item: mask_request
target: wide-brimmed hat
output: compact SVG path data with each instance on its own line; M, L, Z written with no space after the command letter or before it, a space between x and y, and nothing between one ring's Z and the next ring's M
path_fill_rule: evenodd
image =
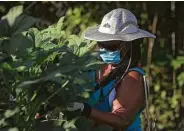
M137 20L134 14L129 11L129 10L121 8L117 8L119 9L115 9L108 13L104 16L100 25L98 26L88 28L84 34L84 36L86 39L98 41L108 41L115 40L128 41L132 41L141 38L149 37L156 38L156 36L144 30L140 29L139 28L137 24Z

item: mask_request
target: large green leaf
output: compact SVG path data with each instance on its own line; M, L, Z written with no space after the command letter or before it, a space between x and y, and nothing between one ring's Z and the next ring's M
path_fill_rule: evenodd
M37 19L33 17L25 15L20 15L22 16L17 17L16 21L15 21L13 26L13 30L12 30L14 35L15 35L24 31L28 30L30 28L36 23Z
M1 20L0 23L0 37L1 41L4 39L9 37L11 30L8 24L8 22L5 18L5 20Z
M32 47L33 45L33 44L27 37L22 35L23 34L17 34L19 35L14 35L9 41L9 43L5 44L3 48L4 50L10 54L12 54L20 56L24 56L28 53L28 49Z

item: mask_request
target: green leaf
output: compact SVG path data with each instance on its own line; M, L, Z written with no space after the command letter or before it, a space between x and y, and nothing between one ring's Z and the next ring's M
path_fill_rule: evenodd
M43 78L45 79L43 80L50 80L58 83L62 85L64 82L64 80L60 77L65 77L67 76L61 73L60 74L60 70L56 70L56 71L51 72Z
M104 64L104 62L99 60L92 60L88 63L86 63L85 68L88 68L92 66L97 65Z
M69 76L71 75L69 74L74 75L72 74L74 71L78 71L78 69L82 66L76 65L67 65L65 66L57 67L56 66L54 70L51 70L44 75L45 77L42 78L45 80L50 80L54 78L60 77L64 77L67 78Z
M25 81L20 84L19 83L19 87L24 87L37 83L44 81L51 80L56 82L60 84L63 84L64 81L60 78L62 77L66 77L66 75L62 73L67 73L71 71L76 70L77 67L75 66L68 66L68 68L66 67L65 69L61 68L61 69L59 68L52 71L48 72L48 74L44 74L44 77L37 79L33 80Z
M184 57L182 56L180 56L175 59L177 60L173 60L171 63L171 65L175 68L173 69L177 69L180 68L183 63L184 65Z
M21 15L21 16L17 18L13 26L13 33L14 31L13 35L15 35L27 30L31 27L36 23L37 19L36 19L33 17L25 15Z
M20 15L23 11L23 7L21 4L20 6L16 6L10 9L8 13L4 16L2 17L3 21L5 19L7 19L9 25L11 28L14 24L17 17L20 16Z
M154 89L155 92L159 92L160 90L160 85L159 84L155 84Z
M28 49L33 46L33 43L26 37L21 34L17 34L19 35L15 35L9 40L9 44L8 42L7 44L3 46L3 49L10 54L12 54L17 55L22 57L26 55L27 54L29 50Z
M70 73L68 72L73 73L71 72L76 71L82 66L80 65L65 65L67 66L62 66L60 69L61 73Z
M9 128L8 131L19 131L18 128L14 127L15 128Z
M57 47L57 45L55 44L47 43L49 44L45 44L42 46L40 47L43 48L45 50L49 50Z
M20 83L18 87L22 88L20 87L26 87L33 84L38 83L40 83L38 82L45 80L42 78L39 79L27 81L23 81L25 82Z
M148 14L146 13L141 13L140 16L142 19L147 20L148 18Z
M53 53L48 55L48 56L45 60L45 62L53 62L55 59L60 53L56 51L54 52Z
M59 42L63 32L60 30L59 31L55 25L51 25L53 26L49 26L48 28L41 31L42 39L42 44L47 44L51 43L54 44L58 44L58 42Z
M161 93L161 97L162 99L166 99L166 91L162 91Z
M70 35L68 39L69 41L69 45L78 45L79 46L80 45L82 41L78 36L74 35Z
M36 91L34 91L34 93L30 101L33 101L36 97L38 92Z
M18 68L17 66L17 71L21 72L25 71L26 67L27 66L19 66Z
M3 40L4 40L5 38L10 38L6 36L9 36L10 32L11 34L11 29L8 24L8 21L6 20L1 20L0 23L0 36L1 38L0 39Z
M1 68L4 69L9 70L13 70L13 69L10 64L7 63L7 62L3 62L5 63L2 63Z
M78 56L82 56L88 52L92 51L96 45L96 41L83 40L82 37L81 39L83 42L82 41L79 47L80 47L80 55Z
M73 120L67 121L64 123L63 128L66 130L76 129L75 122L76 120L74 118Z
M184 73L183 72L179 74L177 78L179 87L183 87L184 83Z
M57 29L60 30L62 29L60 28L62 28L65 17L61 17L57 23Z
M79 79L81 78L76 77L73 82L73 84L83 84L87 82L83 79Z
M26 35L28 38L29 39L34 43L35 47L40 47L40 45L42 41L42 36L40 31L36 28L30 28L26 33Z
M90 95L89 92L83 92L79 95L82 97L87 99L87 97L88 99Z
M0 119L0 127L2 127L6 125L8 125L8 123L6 123L5 118L1 118L3 119Z
M80 45L82 41L81 40L78 36L72 35L70 35L68 39L68 43L69 41L68 46L70 48L72 53L79 56L80 54L79 45Z
M16 107L14 110L6 110L6 112L4 114L5 118L9 118L13 116L14 115L19 112L19 108Z

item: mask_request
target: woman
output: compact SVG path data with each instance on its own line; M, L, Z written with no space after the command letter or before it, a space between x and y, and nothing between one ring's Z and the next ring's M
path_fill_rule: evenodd
M102 59L106 64L99 72L95 74L96 78L96 91L92 95L87 103L82 103L74 102L68 109L69 111L73 111L81 109L82 115L94 120L99 123L111 125L114 129L118 130L135 131L141 131L141 125L140 114L145 106L145 97L147 94L145 81L144 72L141 68L140 57L141 53L140 49L140 45L135 40L146 37L150 37L155 38L153 34L138 28L136 17L129 11L122 8L112 10L112 11L105 15L102 21L100 26L93 27L88 29L85 33L85 38L91 40L97 41L100 50L99 52Z

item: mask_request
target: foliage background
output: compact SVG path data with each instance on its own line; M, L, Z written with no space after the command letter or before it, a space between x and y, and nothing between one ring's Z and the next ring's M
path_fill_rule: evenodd
M137 18L140 28L147 30L153 33L158 37L154 42L150 39L144 39L143 44L142 42L143 55L142 59L143 65L148 74L150 87L150 99L151 104L150 108L151 118L156 124L155 130L168 131L173 131L184 130L184 97L184 71L183 73L184 65L183 67L184 60L184 19L182 13L184 10L184 2L137 2L125 2L121 1L113 2L69 2L65 1L61 2L25 2L1 2L0 7L0 15L3 16L7 13L9 9L17 5L23 5L26 12L24 13L37 19L37 23L33 26L41 30L46 28L50 25L57 22L61 16L67 16L63 23L62 29L65 31L65 35L69 37L72 33L80 36L87 27L95 24L99 24L104 14L116 8L126 8L133 12ZM4 88L1 83L1 92L5 92ZM3 101L5 97L1 97L1 101Z

